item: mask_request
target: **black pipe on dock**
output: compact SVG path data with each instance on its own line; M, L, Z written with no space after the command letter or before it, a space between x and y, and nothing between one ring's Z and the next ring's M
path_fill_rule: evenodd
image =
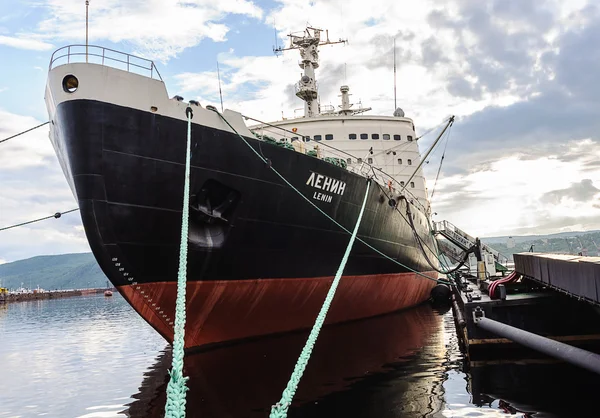
M456 321L460 328L464 328L466 326L466 322L463 316L462 312L457 303L453 297L452 304L453 312L456 319Z
M476 309L474 313L474 324L487 331L508 339L532 349L599 374L600 374L600 355L525 331L485 317L483 311Z

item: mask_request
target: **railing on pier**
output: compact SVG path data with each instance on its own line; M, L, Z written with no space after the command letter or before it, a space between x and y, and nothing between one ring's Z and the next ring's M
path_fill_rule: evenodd
M162 81L162 78L158 70L153 61L130 54L99 46L75 44L63 47L55 51L52 55L49 66L49 71L60 65L72 63L90 63L103 65L133 73Z

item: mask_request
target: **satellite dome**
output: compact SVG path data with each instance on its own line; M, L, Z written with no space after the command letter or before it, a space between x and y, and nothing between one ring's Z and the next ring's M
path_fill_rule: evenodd
M405 112L400 108L398 108L394 111L393 115L396 117L403 117L405 116Z
M310 79L308 76L304 75L301 79L302 83L306 84L309 83Z

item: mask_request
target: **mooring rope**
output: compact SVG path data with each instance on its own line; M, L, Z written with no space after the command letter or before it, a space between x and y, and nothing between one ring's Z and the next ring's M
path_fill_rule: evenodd
M371 180L368 179L365 194L360 212L351 237L343 257L327 295L315 322L303 349L298 359L292 374L279 402L271 408L270 418L285 418L294 396L301 378L310 358L313 349L325 319L334 297L343 272L346 265L360 226L367 200L370 187Z
M4 139L0 140L0 143L2 143L9 140L24 134L34 130L43 126L49 123L49 121L47 121L43 123L31 128L24 131L16 134Z
M165 410L165 417L172 418L184 418L186 411L186 393L188 389L186 385L188 378L183 376L184 348L186 313L186 286L189 218L189 203L191 152L191 120L193 116L192 108L188 107L186 113L188 119L186 157L182 221L180 251L177 290L172 363L172 368L169 372L170 378L167 388L167 400Z
M66 214L79 210L79 208L75 208L70 210L62 212L56 212L55 214L41 218L29 221L0 228L0 231L6 230L17 227L22 226L41 221L46 220L51 218L55 218L57 219Z

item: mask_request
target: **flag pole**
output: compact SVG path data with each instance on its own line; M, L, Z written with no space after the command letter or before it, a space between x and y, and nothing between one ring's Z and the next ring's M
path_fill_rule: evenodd
M89 0L86 0L85 5L86 3L86 63L88 63L88 22L88 14L89 4Z

